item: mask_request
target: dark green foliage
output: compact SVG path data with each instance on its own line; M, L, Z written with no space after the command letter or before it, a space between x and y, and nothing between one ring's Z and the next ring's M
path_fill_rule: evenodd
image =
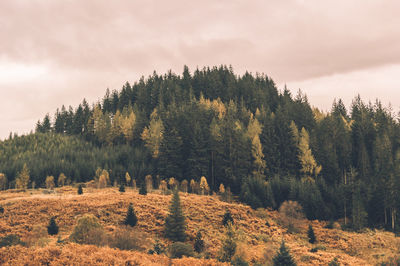
M316 242L316 238L312 225L310 224L307 232L308 238L310 243L313 244Z
M202 239L202 235L200 231L198 231L196 235L196 237L194 243L194 248L195 252L199 253L203 252L204 248L204 240Z
M186 237L185 228L186 230L185 218L183 214L181 206L180 201L179 193L177 189L175 189L173 194L169 208L169 214L166 218L165 223L165 227L164 231L165 237L173 241L185 242Z
M336 256L332 261L329 262L328 266L340 266L340 264Z
M124 184L121 184L119 188L119 192L125 192L125 188Z
M276 266L295 266L296 264L293 258L290 254L288 249L285 244L283 240L280 247L280 248L276 255L274 256L273 261L273 265Z
M59 231L59 228L57 224L56 225L55 217L51 217L50 222L49 220L49 225L47 226L48 234L51 235L57 235Z
M173 242L168 248L169 257L172 258L181 258L184 256L189 257L193 257L194 255L193 247L189 244L188 244L181 242Z
M229 210L226 210L226 212L224 214L222 222L223 225L226 226L227 226L230 222L233 226L234 222L233 218Z
M83 188L81 184L79 184L77 192L79 195L83 194Z
M136 225L137 223L137 218L132 204L130 204L128 208L127 214L125 219L124 222L125 225L128 225L132 227Z
M0 248L9 246L18 245L24 245L26 244L22 241L21 240L19 236L15 234L10 234L0 238Z
M156 254L161 255L159 254L165 253L165 246L162 244L160 242L157 238L153 246L153 249L151 249L147 252L150 254Z
M145 181L142 181L139 189L139 194L142 195L147 195L147 190Z
M1 214L4 213L4 207L0 205L0 212Z

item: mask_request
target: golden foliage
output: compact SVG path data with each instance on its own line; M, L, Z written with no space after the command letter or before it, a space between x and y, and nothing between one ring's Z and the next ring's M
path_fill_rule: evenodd
M47 190L48 189L54 189L55 185L54 176L47 176L45 182Z
M24 164L23 169L19 173L16 179L16 188L19 189L27 189L30 177L29 172L29 170L26 164Z
M6 175L4 173L0 173L0 190L8 189L7 188L7 181L8 183Z
M58 181L58 186L60 187L64 186L66 181L66 177L64 173L60 173L59 178L58 176L58 180L57 183Z
M209 187L208 182L207 184L207 180L203 175L200 180L200 187L201 193L202 195L207 194L208 194L209 190L210 190Z

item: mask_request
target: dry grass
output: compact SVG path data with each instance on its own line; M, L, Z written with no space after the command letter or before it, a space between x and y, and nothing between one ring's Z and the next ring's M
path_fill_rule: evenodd
M299 234L287 234L285 229L278 225L279 215L276 211L253 210L246 205L222 202L215 196L203 196L188 194L181 194L181 200L186 218L189 241L193 241L198 230L202 230L203 237L211 257L217 257L223 235L222 217L228 208L241 235L240 254L250 262L268 261L278 248L280 243L284 239L299 265L326 265L336 256L342 265L373 265L396 255L399 251L399 240L391 233L380 231L370 231L362 234L346 232L336 229L324 229L325 223L314 221L312 223L319 244L325 246L327 250L321 250L315 253L310 252L312 245L307 242L306 225L299 225ZM154 239L159 237L166 246L170 243L163 238L163 227L171 196L154 193L143 196L128 188L125 193L118 192L117 188L97 189L84 189L84 195L76 195L76 188L66 187L56 190L56 194L44 195L39 191L11 193L7 192L0 192L0 203L5 209L4 214L0 214L0 237L10 233L19 234L23 239L37 225L46 226L50 217L55 215L62 239L70 235L78 217L86 213L94 214L110 234L121 228L129 204L133 202L138 221L137 230L144 232ZM0 257L9 252L9 260L2 261L11 264L20 264L16 257L10 257L18 251L25 254L26 262L34 261L36 256L45 256L53 252L61 261L69 258L76 263L90 263L84 258L91 248L95 254L107 251L107 256L99 256L102 260L94 264L124 264L131 254L140 265L168 264L168 258L161 256L154 256L136 252L122 251L105 247L100 248L70 244L63 247L54 246L57 237L51 237L52 242L46 247L21 251L22 247L4 248L0 250ZM194 260L188 264L201 265L217 262L192 259L183 260ZM185 265L179 260L174 260L174 265ZM54 264L61 264L56 260Z

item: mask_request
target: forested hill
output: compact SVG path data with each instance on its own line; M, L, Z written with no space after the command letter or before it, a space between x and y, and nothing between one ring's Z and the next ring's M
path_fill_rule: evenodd
M126 171L140 183L146 175L152 175L155 183L173 176L177 181L192 180L199 181L201 176L205 176L212 190L217 191L222 184L254 208L261 207L278 208L284 200L296 200L302 205L309 219L333 219L346 218L346 224L357 230L365 226L395 228L400 226L400 149L400 128L397 118L379 103L367 104L356 96L348 112L341 100L335 101L330 113L323 113L311 107L306 96L300 93L294 97L287 89L279 93L272 79L264 75L245 74L241 76L235 75L231 68L223 66L196 70L192 74L186 66L181 76L170 72L164 75L153 74L132 84L126 83L120 91L106 92L102 102L91 105L84 100L79 106L59 109L53 117L47 116L36 124L36 133L29 136L13 137L0 143L0 171L6 175L10 187L14 187L16 178L25 163L30 174L30 180L43 187L46 176L52 175L57 178L63 172L71 182L89 181L95 176L97 168L109 170L111 182L125 182Z

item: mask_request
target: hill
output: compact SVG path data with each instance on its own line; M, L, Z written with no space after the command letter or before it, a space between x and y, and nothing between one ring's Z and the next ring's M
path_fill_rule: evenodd
M313 246L307 240L307 221L303 220L299 225L299 233L290 233L281 225L279 213L275 211L262 209L254 210L248 206L236 203L221 202L217 196L204 196L181 193L181 200L187 223L188 242L193 243L197 231L201 229L206 243L206 248L210 258L217 258L224 232L222 221L225 211L229 209L235 222L238 239L238 253L249 262L268 263L284 239L299 265L326 265L336 257L344 265L374 265L379 262L387 261L400 253L400 240L391 233L378 230L367 230L362 233L347 232L339 229L325 229L326 222L311 221L319 243ZM98 217L107 232L111 234L120 228L129 203L133 203L138 219L137 230L145 234L151 244L158 238L165 246L171 243L163 237L163 226L171 195L161 195L158 190L143 197L129 187L125 193L119 193L116 188L98 189L85 189L84 195L76 195L76 188L66 187L56 189L56 194L44 194L39 190L24 192L0 192L0 203L5 209L4 214L0 214L0 236L12 233L20 235L23 239L27 238L35 225L47 226L49 217L55 216L60 228L60 238L65 241L71 233L78 217L86 213L90 213ZM135 265L168 265L170 260L163 255L149 255L144 252L122 250L68 243L57 243L57 237L47 237L51 240L44 247L28 248L19 246L0 248L0 262L11 265L20 264L40 264L45 263L56 264L69 263L112 264L121 265L128 261ZM173 265L212 265L221 263L214 260L194 259L173 259ZM314 247L318 247L318 252L309 252Z

